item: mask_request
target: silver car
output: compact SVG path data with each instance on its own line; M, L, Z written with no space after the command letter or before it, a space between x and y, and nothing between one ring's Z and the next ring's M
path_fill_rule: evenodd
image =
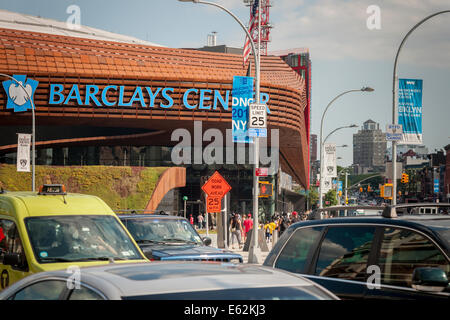
M136 300L148 300L152 299L163 300L251 300L339 300L335 295L315 283L295 274L258 265L223 263L191 262L153 262L151 263L110 264L101 266L78 268L74 266L67 270L44 272L32 275L14 284L0 293L0 300Z

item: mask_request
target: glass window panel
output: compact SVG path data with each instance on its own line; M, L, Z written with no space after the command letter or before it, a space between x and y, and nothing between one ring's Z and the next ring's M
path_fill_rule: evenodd
M73 290L69 298L69 300L104 300L101 296L92 290L82 286L81 288Z
M315 227L313 228L301 228L296 230L283 249L281 253L276 262L275 267L286 270L292 272L301 273L306 272L306 261L309 254L315 242L320 235L321 231L324 227Z
M60 295L66 287L66 282L59 280L48 280L46 281L42 281L31 285L27 287L16 293L14 300L58 300Z
M368 258L372 245L375 227L368 226L364 227L360 226L340 226L338 227L330 227L321 245L320 251L316 267L316 275L341 278L352 280L364 281L367 275L366 270Z
M428 239L424 236L414 231L405 229L395 228L385 228L380 254L379 263L382 273L381 278L381 282L385 284L401 286L407 287L411 287L412 276L414 268L423 267L439 267L449 273L450 269L448 262L436 246Z

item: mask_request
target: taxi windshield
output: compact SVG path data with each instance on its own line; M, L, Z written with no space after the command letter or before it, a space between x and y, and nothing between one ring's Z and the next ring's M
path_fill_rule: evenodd
M138 244L153 243L162 243L181 244L188 243L201 245L202 241L200 237L187 220L181 219L160 219L130 218L123 221L127 228Z
M32 217L26 219L25 223L33 250L39 263L106 260L112 259L117 260L125 260L142 259L135 246L123 228L113 216L98 216L78 215L72 216Z

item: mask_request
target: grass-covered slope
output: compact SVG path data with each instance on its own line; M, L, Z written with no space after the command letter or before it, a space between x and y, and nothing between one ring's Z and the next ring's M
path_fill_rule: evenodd
M40 185L49 183L58 184L64 184L68 192L96 195L105 201L113 210L122 209L144 209L151 196L153 191L160 176L167 168L163 167L128 167L106 166L38 166L36 168L36 190L38 190ZM0 187L9 191L31 191L31 172L16 172L16 165L0 164Z

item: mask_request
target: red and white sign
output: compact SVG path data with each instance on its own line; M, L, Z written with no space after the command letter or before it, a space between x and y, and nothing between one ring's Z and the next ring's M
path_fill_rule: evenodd
M256 172L255 170L256 176L260 177L264 177L268 176L268 168L256 168Z

